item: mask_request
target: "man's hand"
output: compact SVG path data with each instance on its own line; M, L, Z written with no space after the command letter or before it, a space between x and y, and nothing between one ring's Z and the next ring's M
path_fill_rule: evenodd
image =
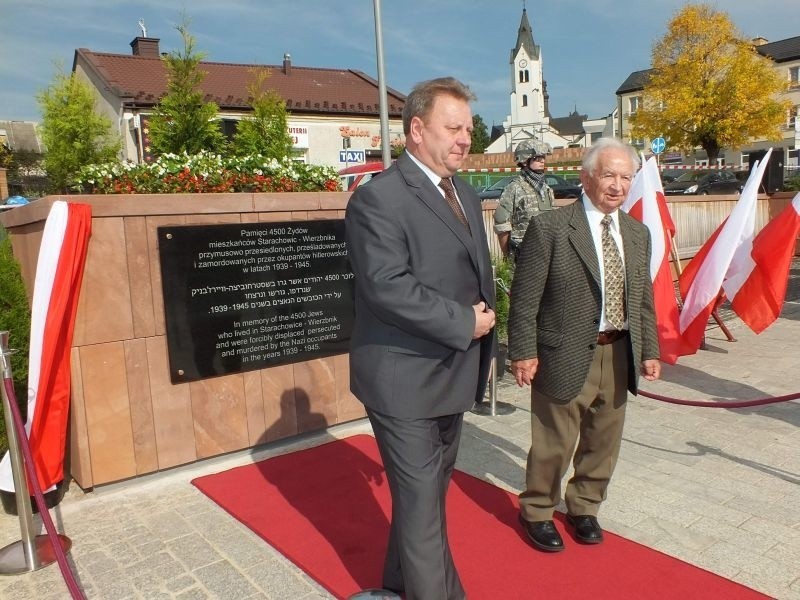
M660 378L661 367L659 359L649 359L642 362L641 373L644 378L649 381L653 381Z
M531 385L538 368L538 357L530 359L511 361L511 372L518 386L522 387L526 385Z
M475 312L475 327L473 335L473 339L478 339L488 334L495 325L495 313L492 309L488 308L485 302L482 301L477 304L472 306Z

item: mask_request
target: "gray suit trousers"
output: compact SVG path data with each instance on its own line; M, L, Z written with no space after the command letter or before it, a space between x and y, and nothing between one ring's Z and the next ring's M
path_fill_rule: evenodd
M464 413L432 418L404 419L381 414L367 407L367 411L386 471L392 498L392 517L383 575L383 587L404 592L407 600L463 600L465 593L454 565L447 538L445 502L447 490L455 464Z

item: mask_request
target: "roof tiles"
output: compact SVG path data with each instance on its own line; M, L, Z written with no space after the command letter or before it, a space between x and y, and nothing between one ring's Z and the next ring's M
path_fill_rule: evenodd
M294 113L332 113L378 115L378 82L362 72L354 70L289 66L237 64L213 62L200 62L200 68L207 73L201 85L206 101L213 101L223 110L249 110L247 87L253 82L253 69L265 68L271 73L266 82L266 88L275 90L286 102L287 109ZM80 57L123 101L142 107L154 105L167 92L167 74L163 61L159 58L96 52L84 48L76 50L76 64ZM400 117L405 100L405 95L391 89L387 89L389 116Z

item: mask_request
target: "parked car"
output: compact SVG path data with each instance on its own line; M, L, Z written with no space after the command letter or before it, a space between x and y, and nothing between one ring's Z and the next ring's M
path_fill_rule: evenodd
M674 171L669 171L663 170L660 174L662 185L664 185L673 181L680 175Z
M560 176L552 174L546 174L546 179L548 186L552 188L556 199L576 199L581 197L583 191L580 183L571 183Z
M736 171L734 174L739 182L740 186L740 192L742 191L745 185L750 174L750 171ZM762 180L759 187L758 193L764 194L767 193L765 185L763 180Z
M502 192L505 188L516 176L507 176L498 180L478 193L479 198L483 201L488 200L497 199L501 196Z
M703 169L687 171L674 180L664 185L664 191L666 195L677 195L690 194L697 195L720 194L736 194L740 192L741 184L732 171L720 170L708 170Z
M582 193L582 189L580 185L568 183L563 177L549 173L545 173L545 179L549 187L553 189L555 198L560 199L575 199L580 197ZM498 199L507 185L518 176L514 175L501 178L478 194L482 201Z

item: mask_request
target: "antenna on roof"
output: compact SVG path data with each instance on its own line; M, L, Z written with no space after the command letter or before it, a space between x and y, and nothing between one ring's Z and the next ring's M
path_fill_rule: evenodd
M138 20L138 26L140 27L142 35L143 38L147 38L147 32L143 17Z

